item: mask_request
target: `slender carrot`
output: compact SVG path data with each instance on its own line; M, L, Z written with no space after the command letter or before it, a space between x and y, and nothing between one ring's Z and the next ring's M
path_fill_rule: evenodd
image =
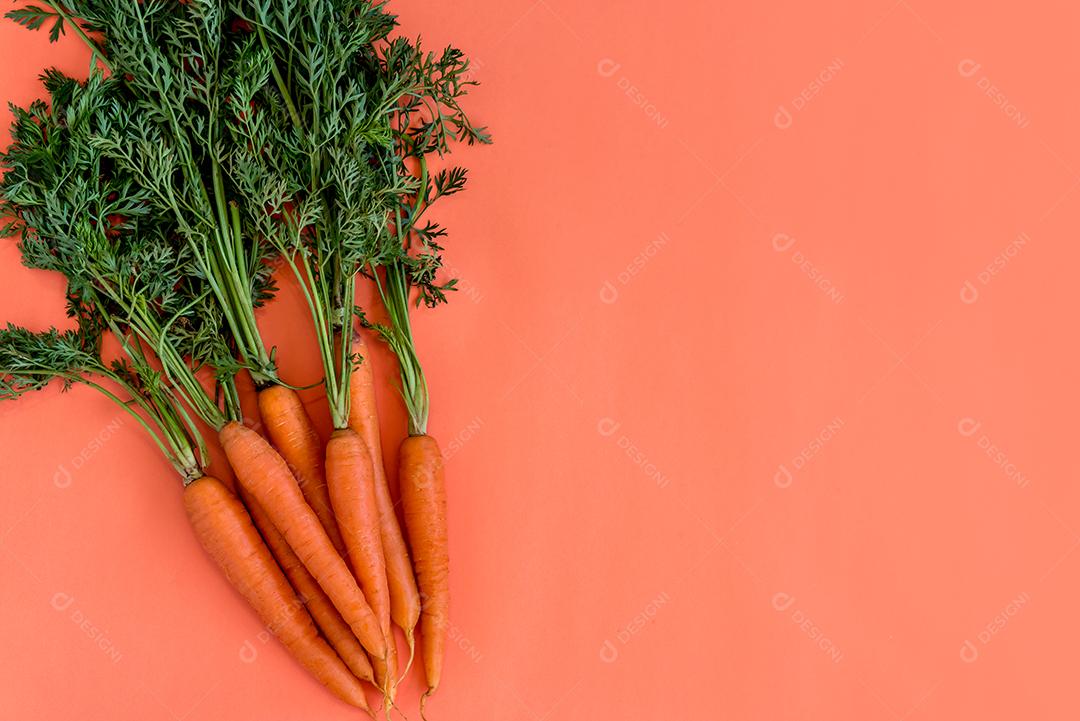
M307 570L256 500L239 488L239 497L248 509L256 526L297 592L303 598L319 629L357 677L375 685L374 674L369 659L349 627L319 585ZM238 384L238 392L242 406L249 400L251 407L245 415L244 424L256 431L264 429L257 393L249 379L245 385ZM231 474L233 470L226 465L226 470Z
M296 659L339 698L353 705L370 711L360 683L317 632L310 616L304 608L263 542L239 500L216 478L204 476L186 485L184 493L184 506L196 536L230 582L257 612L268 629L277 636Z
M365 442L370 452L375 476L374 490L379 512L379 520L390 600L390 611L393 621L404 631L411 655L405 673L411 664L415 646L415 629L420 617L420 600L409 554L396 514L384 465L375 392L375 383L371 358L361 333L353 332L352 352L362 358L362 362L355 366L350 376L350 402L349 425Z
M322 634L357 678L375 684L372 666L359 642L325 593L307 570L257 501L241 489L240 497L248 509L254 523L283 571L298 595L307 607Z
M291 469L308 504L316 514L338 553L344 557L346 550L338 525L335 520L326 481L323 458L323 444L298 394L293 389L280 385L273 385L258 391L258 404L262 422L271 442Z
M395 657L390 625L389 596L379 521L379 511L375 500L374 475L370 454L363 440L355 431L347 428L334 431L326 447L326 470L333 508L344 534L344 539L355 575L380 624L387 641L388 659L377 659L374 663L375 676L379 686L384 689L388 698L393 700L396 683Z
M235 422L229 422L221 430L220 439L240 484L263 508L304 565L326 593L366 650L375 658L385 657L387 643L376 618L344 561L337 552L314 512L307 504L296 481L282 457L257 433Z
M425 700L439 687L449 616L449 570L446 499L442 456L435 438L425 434L409 436L399 446L399 475L405 523L413 556L419 588L423 601L420 625L423 642L423 659L428 688L421 699L421 714Z

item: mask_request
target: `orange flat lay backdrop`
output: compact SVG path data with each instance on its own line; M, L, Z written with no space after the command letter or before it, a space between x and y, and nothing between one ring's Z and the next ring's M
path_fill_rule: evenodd
M461 46L477 61L473 116L492 127L497 144L455 155L472 169L472 190L441 203L437 215L451 230L447 260L462 287L448 307L415 313L416 333L432 391L432 430L447 454L452 570L452 628L442 687L427 708L432 721L546 721L550 719L1076 719L1075 651L1080 643L1080 457L1077 450L1080 182L1080 6L1062 0L996 4L921 0L577 3L566 0L393 0L407 33ZM0 719L231 720L345 719L357 716L306 676L260 627L194 542L180 507L180 484L136 425L87 388L0 404ZM51 48L44 37L3 22L0 26L1 97L24 104L40 93L34 77L46 63L85 73L87 52L71 37ZM0 318L37 328L64 322L60 279L21 268L12 242L0 246ZM311 331L296 288L286 280L281 298L260 319L290 382L307 385L320 377ZM378 349L385 451L392 458L405 426L390 356ZM414 720L420 684L414 673L400 696L401 711ZM304 394L325 433L326 406L313 389Z

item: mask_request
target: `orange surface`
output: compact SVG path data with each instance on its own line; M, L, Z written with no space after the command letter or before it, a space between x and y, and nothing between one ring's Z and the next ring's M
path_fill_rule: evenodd
M409 32L459 44L479 61L473 113L494 128L497 145L459 155L473 169L473 190L444 203L440 216L453 231L449 260L464 282L449 308L415 315L433 393L432 427L448 454L454 633L441 689L428 707L433 721L581 719L1076 719L1075 651L1080 640L1080 467L1076 447L1080 233L1080 60L1075 41L1080 9L1075 3L896 0L749 3L394 0ZM0 718L181 719L341 719L355 717L297 669L218 576L189 534L171 473L133 424L88 390L0 405L0 648ZM1 24L3 99L28 102L43 63L83 68L86 54L72 41L50 50L44 36ZM14 247L0 248L0 317L37 327L63 321L59 280L19 268ZM263 322L293 382L316 380L316 355L292 287ZM404 424L385 351L379 354L386 449L392 453ZM416 719L416 677L403 690L402 709Z

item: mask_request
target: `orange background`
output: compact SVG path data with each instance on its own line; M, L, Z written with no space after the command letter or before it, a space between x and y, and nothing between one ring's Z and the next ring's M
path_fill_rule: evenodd
M496 145L459 154L473 171L472 191L440 204L452 234L448 259L464 290L444 309L415 315L433 393L432 429L449 457L453 641L430 718L512 721L559 719L1076 719L1075 652L1080 639L1080 467L1076 447L1080 233L1080 60L1075 43L1080 7L1060 0L1001 4L905 0L745 3L393 0L408 33L460 45L478 61L473 114L494 129ZM78 388L0 405L0 640L0 718L178 719L352 718L273 645L194 543L179 506L179 483L138 429L92 391ZM25 103L38 94L35 75L47 63L84 71L86 54L71 38L50 49L45 37L0 23L2 98ZM62 321L61 281L20 267L14 246L0 248L0 318L39 328ZM290 381L316 381L316 352L294 287L263 318ZM391 455L404 430L388 357L379 353L386 448ZM415 719L416 678L403 695L402 708ZM325 404L307 394L325 430ZM97 645L83 619L108 639Z

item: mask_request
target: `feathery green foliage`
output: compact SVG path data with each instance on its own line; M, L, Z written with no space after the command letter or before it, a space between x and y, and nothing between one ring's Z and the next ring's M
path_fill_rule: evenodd
M235 94L242 109L234 126L242 131L234 146L244 195L261 199L271 213L262 212L258 203L248 204L260 214L249 221L279 249L299 279L315 325L334 427L343 428L348 424L349 405L348 378L358 358L352 356L349 342L357 309L354 299L356 276L372 263L380 263L402 252L386 221L410 185L380 171L378 156L392 144L392 128L385 107L394 101L379 74L376 43L383 43L395 20L371 2L241 2L239 11L243 24L252 31L240 51L259 82L243 83Z
M60 380L65 390L75 383L85 384L108 397L147 430L154 442L185 481L200 477L205 454L197 437L193 437L169 397L160 373L137 358L132 362L121 360L106 363L101 357L99 328L93 328L91 317L82 315L78 329L61 332L55 329L37 333L9 324L0 331L0 400L14 399L28 392L42 389L54 380Z
M148 365L147 348L157 356L178 407L190 407L209 424L219 427L226 419L213 398L207 396L186 357L215 362L223 371L232 371L231 352L220 334L220 315L186 245L175 241L176 221L155 209L149 192L95 142L130 111L118 82L95 73L84 83L50 70L42 77L50 102L36 101L27 109L14 108L13 143L0 157L0 164L6 171L0 185L0 213L9 218L4 235L18 235L24 263L29 267L60 272L67 280L69 301L74 314L96 316L100 325L115 333L124 343L127 354ZM230 405L230 417L239 411Z
M429 174L429 158L434 155L440 157L451 151L452 141L488 144L492 139L485 128L472 125L459 103L475 82L469 79L469 61L455 48L448 48L440 55L425 53L406 42L394 41L386 52L383 71L392 77L405 78L401 98L391 111L395 129L393 146L379 159L385 172L412 181L409 193L403 196L393 215L392 228L401 251L384 263L384 280L375 279L391 323L376 328L394 351L401 369L402 391L409 414L409 434L426 434L430 403L426 379L416 351L409 317L411 296L416 288L415 304L434 307L447 301L447 292L456 290L456 278L439 283L438 275L443 266L442 255L446 229L438 223L423 217L436 200L463 191L468 178L465 168L450 166ZM418 168L419 177L413 175L413 168Z
M447 153L455 142L488 143L487 130L471 123L459 103L473 85L468 60L455 47L432 53L406 38L390 37L398 22L382 3L365 0L140 0L71 0L65 4L43 0L8 16L34 30L54 22L54 38L70 25L112 72L118 87L111 105L87 110L94 120L84 145L131 183L119 225L142 223L160 254L154 257L162 279L177 276L178 295L190 301L162 331L182 335L192 356L236 371L216 342L216 330L224 326L241 363L259 384L279 383L273 350L264 347L254 310L274 292L269 269L283 261L297 275L314 321L335 428L345 426L348 416L348 377L357 361L348 342L358 310L354 300L356 275L371 274L377 281L392 324L378 328L400 359L411 433L425 432L428 413L427 391L407 318L412 297L430 307L445 302L456 281L439 279L446 229L422 217L434 201L464 189L467 173L451 166L429 174L428 157ZM164 310L170 292L160 288L156 294ZM124 304L116 317L139 316ZM116 299L95 289L102 302Z
M428 156L449 152L453 142L486 143L491 139L485 129L472 124L459 103L473 85L468 59L454 47L436 54L405 38L388 38L397 21L381 4L354 0L303 3L298 0L251 0L240 3L240 14L258 35L261 47L272 55L270 71L281 102L268 98L267 107L286 109L301 141L296 149L307 153L306 167L311 177L306 189L296 186L304 199L320 198L323 210L307 238L304 273L314 278L315 300L309 299L323 343L328 392L337 416L347 417L347 343L340 343L337 374L326 350L333 349L332 329L337 328L348 338L353 277L367 267L376 279L392 324L378 328L400 360L403 390L410 417L410 433L426 431L429 403L426 383L415 349L407 312L414 287L420 300L430 307L445 302L456 281L438 282L445 230L434 221L419 222L433 201L464 189L467 175L463 168L448 167L428 177ZM333 317L320 319L330 298L318 296L319 287L338 294ZM338 278L327 286L324 279L332 273ZM296 167L306 166L301 154ZM377 276L381 266L386 280Z

